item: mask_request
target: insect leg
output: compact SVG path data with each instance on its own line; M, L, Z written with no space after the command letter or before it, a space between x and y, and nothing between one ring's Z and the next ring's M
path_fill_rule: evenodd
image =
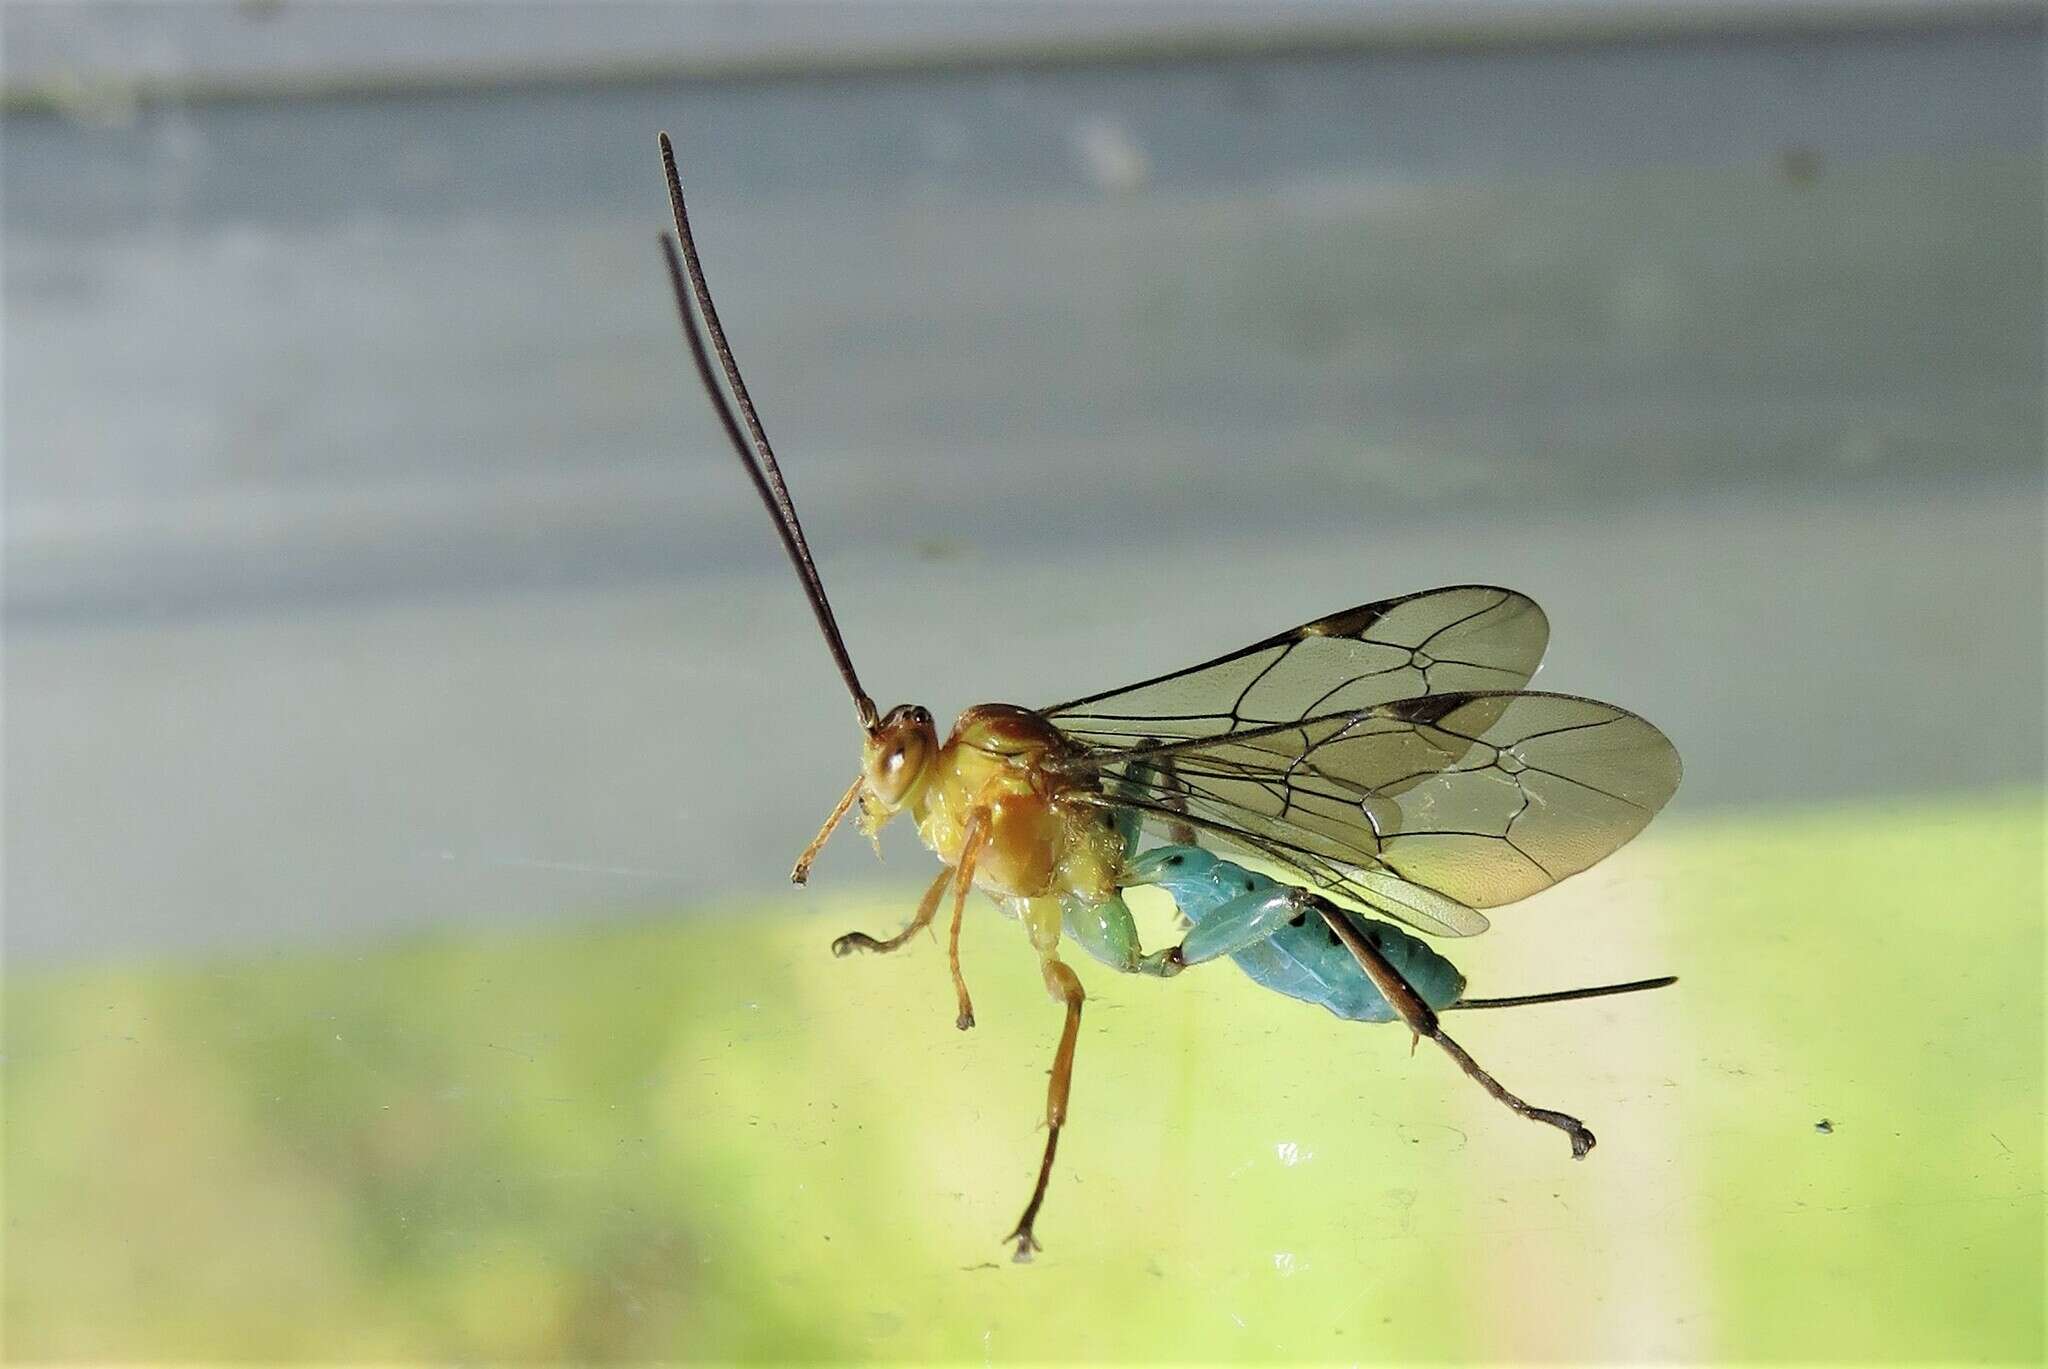
M1175 954L1186 965L1235 954L1271 936L1290 923L1298 924L1310 909L1315 896L1218 859L1200 847L1180 844L1159 847L1128 863L1123 876L1127 884L1156 884L1168 893L1191 928Z
M956 890L949 936L949 962L958 1008L955 1027L964 1031L976 1025L971 1000L960 967L959 944L967 895L972 887L974 869L982 846L987 838L987 809L977 809L967 824L960 865L957 870Z
M1334 907L1317 899L1316 909L1414 1035L1432 1039L1472 1078L1499 1102L1530 1120L1558 1128L1570 1138L1574 1159L1581 1159L1596 1145L1596 1137L1581 1121L1565 1113L1532 1106L1503 1087L1456 1042L1442 1031L1436 1014L1384 956Z
M1316 897L1296 887L1261 881L1264 887L1254 887L1222 904L1190 929L1177 951L1184 964L1193 965L1237 952L1255 943L1269 938L1282 927L1298 921L1315 908Z
M1061 1129L1065 1121L1081 1012L1085 995L1077 975L1049 949L1040 951L1044 980L1051 997L1064 1004L1066 1015L1049 1082L1046 1119L1048 1133L1038 1176L1030 1199L1014 1231L1004 1239L1016 1242L1015 1261L1027 1263L1040 1248L1032 1230L1045 1196Z
M1170 794L1162 800L1168 808L1181 813L1187 812L1184 783L1180 780L1172 755L1162 757L1160 764L1161 777ZM1193 826L1183 821L1168 824L1166 831L1169 843L1190 846L1196 843L1197 835Z
M806 885L811 865L832 834L856 801L863 787L864 777L857 777L852 785L837 804L816 836L800 855L791 872L791 882L799 886Z
M943 870L924 895L912 920L895 936L879 941L865 933L857 931L847 933L832 941L832 952L842 958L856 950L886 953L899 948L932 922L944 893L954 877L954 869Z
M1155 790L1167 791L1156 796L1156 802L1167 809L1181 813L1186 813L1185 789L1174 768L1172 759L1169 755L1158 762L1140 761L1131 764L1127 777L1114 780L1110 786L1112 794L1129 799L1153 799ZM1120 808L1117 812L1117 823L1125 839L1125 859L1130 859L1136 854L1140 832L1140 817L1134 810ZM1197 840L1195 830L1184 821L1167 824L1166 833L1169 842L1182 846L1193 846Z
M1092 957L1119 972L1168 977L1178 973L1182 965L1172 949L1144 954L1132 914L1120 894L1091 903L1071 894L1061 897L1064 930Z

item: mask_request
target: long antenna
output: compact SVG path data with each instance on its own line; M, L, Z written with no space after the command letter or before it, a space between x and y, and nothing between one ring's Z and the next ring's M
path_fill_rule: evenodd
M1453 1009L1482 1009L1516 1007L1600 997L1656 989L1677 983L1677 976L1665 976L1646 980L1508 997L1480 999L1463 999L1448 1006Z
M675 243L662 236L665 258L685 335L702 381L735 450L771 516L854 703L861 726L871 734L878 726L878 710L858 679L778 465L724 333L708 289L689 225L681 183L669 134L661 132L658 140L682 258L678 261ZM719 387L690 306L693 299L752 440L751 451Z

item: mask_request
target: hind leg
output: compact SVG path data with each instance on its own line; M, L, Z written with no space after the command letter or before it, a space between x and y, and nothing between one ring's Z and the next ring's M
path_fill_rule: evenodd
M1503 1087L1457 1043L1441 1030L1436 1013L1406 981L1378 947L1356 929L1333 906L1318 900L1316 909L1415 1037L1430 1037L1474 1080L1500 1103L1529 1120L1556 1128L1568 1136L1574 1159L1583 1159L1597 1143L1594 1135L1579 1119L1563 1112L1533 1106Z
M1092 904L1070 895L1062 898L1062 922L1067 934L1093 958L1120 972L1169 978L1183 967L1174 949L1143 954L1133 917L1120 894Z

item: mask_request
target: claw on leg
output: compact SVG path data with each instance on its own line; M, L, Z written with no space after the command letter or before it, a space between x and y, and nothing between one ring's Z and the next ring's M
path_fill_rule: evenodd
M1031 1230L1046 1191L1057 1146L1060 1127L1051 1126L1037 1181L1030 1201L1016 1228L1003 1240L1016 1243L1012 1262L1028 1263L1042 1248Z
M897 934L885 940L878 940L863 932L851 931L835 939L831 946L834 956L844 957L856 951L887 953L898 949L932 922L944 893L954 877L954 870L943 870L924 895L912 920Z

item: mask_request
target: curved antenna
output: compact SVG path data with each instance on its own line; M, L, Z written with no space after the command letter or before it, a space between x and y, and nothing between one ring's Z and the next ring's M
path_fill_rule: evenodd
M854 703L862 729L872 734L878 725L878 710L858 679L773 452L725 336L706 283L689 224L680 179L669 134L661 132L658 140L681 253L679 261L674 243L664 234L661 241L683 329L700 377L734 449L771 516ZM752 439L751 451L718 384L689 304L693 299Z

